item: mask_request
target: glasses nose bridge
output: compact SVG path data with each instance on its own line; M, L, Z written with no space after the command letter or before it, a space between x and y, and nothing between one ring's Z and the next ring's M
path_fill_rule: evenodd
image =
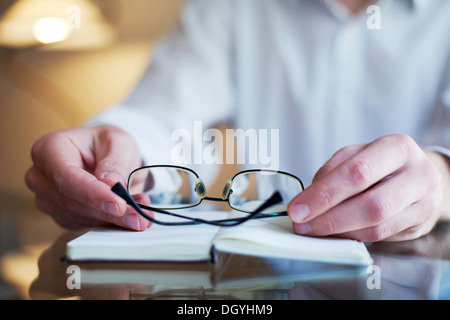
M232 179L229 179L226 183L223 189L221 198L215 198L207 197L207 192L206 187L204 183L201 178L196 178L194 189L197 195L200 199L210 200L214 200L219 201L220 199L224 201L227 201L229 196L233 193L231 188L232 184Z

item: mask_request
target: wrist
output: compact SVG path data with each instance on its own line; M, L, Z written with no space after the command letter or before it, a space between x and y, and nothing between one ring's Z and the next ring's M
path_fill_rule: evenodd
M450 158L443 154L435 151L425 151L425 153L441 174L440 190L441 194L441 201L438 209L440 216L439 221L450 221L450 197L448 196L450 193Z

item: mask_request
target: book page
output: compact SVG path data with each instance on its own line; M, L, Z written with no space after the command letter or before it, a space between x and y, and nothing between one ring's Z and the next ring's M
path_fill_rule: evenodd
M216 250L241 254L268 257L319 261L323 262L366 265L371 264L372 260L364 244L360 242L346 239L328 238L324 237L320 238L309 237L296 235L293 231L291 220L287 217L276 217L272 218L258 219L249 221L237 227L223 228L218 232L213 241Z
M139 232L118 228L97 228L68 243L66 252L68 259L73 260L96 261L94 260L131 261L190 261L209 260L211 244L215 235L220 229L216 226L212 226L204 224L181 226L166 226L155 224L143 231ZM190 213L197 217L207 219L222 219L226 217L227 212L211 211L198 212Z

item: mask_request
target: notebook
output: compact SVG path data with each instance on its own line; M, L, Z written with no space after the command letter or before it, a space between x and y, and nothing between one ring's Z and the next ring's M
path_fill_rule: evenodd
M66 259L73 261L145 261L162 262L166 261L175 262L213 261L215 253L220 252L262 257L312 261L340 264L359 265L368 265L372 264L372 259L366 248L364 243L348 239L307 237L297 235L293 232L292 223L288 217L274 217L274 218L251 220L234 227L220 227L203 224L184 226L163 226L155 224L144 231L139 232L122 229L106 228L93 229L68 243L66 249ZM217 211L202 211L194 213L197 217L210 220L227 218L230 213Z

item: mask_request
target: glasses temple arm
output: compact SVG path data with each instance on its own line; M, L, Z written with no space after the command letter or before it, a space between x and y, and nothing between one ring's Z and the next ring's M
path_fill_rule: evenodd
M276 192L274 192L272 196L265 202L253 212L250 214L253 215L257 214L270 207L274 205L283 201L281 195L277 190Z
M277 191L275 191L269 199L268 199L254 211L247 216L246 217L233 219L236 222L222 224L221 226L225 227L229 227L238 225L243 223L251 219L257 218L261 218L263 217L259 217L259 213L266 209L267 208L278 203L282 202L282 198L281 194ZM222 222L226 222L226 220L222 220ZM280 214L275 215L279 217Z
M135 201L129 194L126 190L121 183L116 183L111 189L112 191L126 201L126 203L132 207L141 215L153 222L154 222L154 219L150 216L144 213L140 208L140 207Z
M165 223L161 221L156 220L151 216L143 212L141 208L142 207L152 211L180 218L190 220L186 222L177 222L176 225L189 225L203 223L209 224L218 225L215 221L209 221L198 218L189 217L177 214L156 208L138 204L130 195L125 188L121 183L117 183L110 189L122 198L142 216L154 223L162 225L167 225L171 226L174 224L170 222ZM217 201L225 201L220 199Z
M271 197L247 217L241 218L231 219L236 222L229 224L222 224L228 220L228 219L212 221L209 221L201 219L188 217L176 214L159 209L150 207L147 207L151 210L161 213L166 214L185 219L189 219L191 221L184 223L188 225L199 223L204 223L213 225L224 226L232 226L240 224L256 216L262 211L267 208L277 203L282 202L282 198L279 192L277 190ZM136 203L134 199L130 195L121 183L116 183L111 189L112 191L123 199L134 209L142 216L154 223L164 225L174 225L171 223L166 223L156 220L142 211L140 205Z
M121 183L116 183L111 189L112 191L123 199L132 207L137 211L137 213L154 223L162 225L173 225L171 222L167 223L160 221L155 220L153 217L147 214L142 211L140 205L135 202L135 201L129 194ZM151 210L162 213L168 214L173 216L182 218L186 219L186 217L165 211L155 208L151 208ZM179 225L186 224L200 223L203 222L193 218L191 221L184 223L178 223Z

